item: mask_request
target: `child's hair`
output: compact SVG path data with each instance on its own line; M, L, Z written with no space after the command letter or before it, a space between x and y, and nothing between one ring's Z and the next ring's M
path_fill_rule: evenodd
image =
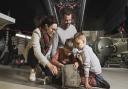
M66 48L70 50L74 49L73 48L73 39L71 38L72 39L67 39L65 43L64 48Z
M74 42L76 42L76 40L83 40L83 42L86 42L86 37L84 33L83 32L79 32L75 34L74 37Z

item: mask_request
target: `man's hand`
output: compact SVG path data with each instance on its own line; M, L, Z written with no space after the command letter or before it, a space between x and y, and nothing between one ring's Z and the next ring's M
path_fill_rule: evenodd
M48 63L47 66L49 68L53 75L57 75L58 73L57 67L53 65L50 63Z

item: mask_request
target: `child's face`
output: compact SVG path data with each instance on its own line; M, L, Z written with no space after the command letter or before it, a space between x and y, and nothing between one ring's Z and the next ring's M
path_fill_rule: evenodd
M81 39L76 39L75 42L76 48L81 49L83 49L85 44L87 43L85 42Z
M64 48L64 51L67 56L70 56L72 53L72 51L66 48Z

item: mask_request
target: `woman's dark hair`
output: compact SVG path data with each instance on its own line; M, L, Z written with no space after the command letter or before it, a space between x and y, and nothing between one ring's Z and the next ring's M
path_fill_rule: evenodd
M53 16L43 16L45 17L41 17L39 23L38 27L45 28L46 24L48 27L55 23L57 24L57 21L55 17Z

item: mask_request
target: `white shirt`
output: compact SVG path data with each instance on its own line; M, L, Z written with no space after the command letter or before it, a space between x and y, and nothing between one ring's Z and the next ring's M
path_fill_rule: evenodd
M54 34L53 45L52 54L53 56L56 52L57 48L63 47L65 43L66 40L70 38L73 38L75 36L73 35L77 33L77 31L74 25L71 24L67 29L64 29L60 27L57 28L57 31L55 35Z

